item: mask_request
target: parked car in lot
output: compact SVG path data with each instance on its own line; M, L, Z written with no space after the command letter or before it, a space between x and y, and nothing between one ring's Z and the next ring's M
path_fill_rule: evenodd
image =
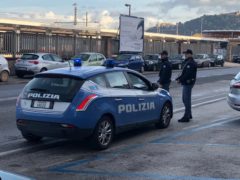
M4 82L8 81L10 72L8 65L8 63L6 59L4 57L0 55L0 81Z
M168 92L159 88L157 84L151 82L142 75L135 71L125 68L119 68L106 65L108 67L98 66L86 66L58 69L45 72L36 75L25 87L19 97L16 104L16 116L17 126L26 140L31 141L38 141L45 137L69 138L78 139L89 137L92 143L96 148L103 149L107 148L110 144L115 134L127 130L148 124L154 123L159 128L167 128L171 120L173 112L172 107L172 99Z
M144 70L144 61L141 55L135 54L121 54L117 56L113 59L114 61L115 66L118 67L127 68L141 72L145 71ZM106 63L103 64L106 65Z
M194 60L196 61L198 67L211 67L211 59L210 59L208 54L197 54L194 56Z
M230 83L230 88L228 96L228 103L232 109L234 109L238 111L240 111L240 73L238 73Z
M211 64L212 67L217 66L219 65L223 67L224 65L225 60L223 55L217 55L209 54L209 56Z
M144 61L144 69L147 71L155 71L159 70L160 64L160 58L161 58L159 54L147 54L143 57Z
M240 56L238 55L233 55L232 57L232 61L235 63L240 63Z
M99 66L103 65L103 64L106 59L106 58L103 54L91 52L86 52L78 54L71 58L72 60L77 59L81 59L83 64L83 65L88 66Z
M184 60L184 58L182 54L178 54L180 55L176 55L169 58L170 63L171 62L173 70L174 69L182 69Z
M53 69L66 67L69 66L67 61L62 60L62 58L54 54L48 53L25 53L27 54L23 54L21 58L16 61L15 66L15 72L18 77L24 77L24 75L33 75L37 73Z

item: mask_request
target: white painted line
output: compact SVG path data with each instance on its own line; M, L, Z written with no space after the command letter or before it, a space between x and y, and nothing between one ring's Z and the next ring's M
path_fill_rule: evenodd
M205 105L213 103L224 100L225 99L227 98L225 97L221 97L223 98L219 98L212 100L207 101L200 103L199 103L192 105L193 108ZM186 108L183 107L181 108L176 109L172 112L177 113L182 111Z
M0 98L0 102L8 101L15 100L18 98L16 97L9 97L7 98Z
M37 148L41 148L48 145L52 145L52 144L61 142L64 140L53 140L49 141L49 142L37 145L36 145L29 147L18 148L13 150L3 151L5 152L0 152L0 157L6 156L9 155L16 153L23 152L21 151L26 151Z

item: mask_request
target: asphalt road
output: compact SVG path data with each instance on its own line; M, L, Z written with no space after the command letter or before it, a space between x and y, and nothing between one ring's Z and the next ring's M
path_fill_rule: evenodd
M150 179L173 180L178 179L185 180L209 180L240 179L240 153L239 133L240 123L239 112L230 109L226 102L226 98L229 87L229 82L238 71L238 68L225 68L223 69L203 70L198 72L198 80L196 85L193 90L193 112L194 120L187 124L181 124L176 121L183 115L183 106L181 100L181 88L177 83L172 83L171 93L174 101L174 115L169 129L158 130L151 126L122 134L116 137L111 147L107 150L98 152L90 149L85 141L80 142L65 140L58 140L47 138L38 144L31 144L24 141L16 128L15 121L15 104L16 98L25 84L25 82L14 80L7 84L0 84L0 169L18 173L38 179L90 179L88 180L96 179L100 180L105 179ZM148 74L147 77L153 81L157 80L157 74ZM174 72L173 79L177 76L178 72Z

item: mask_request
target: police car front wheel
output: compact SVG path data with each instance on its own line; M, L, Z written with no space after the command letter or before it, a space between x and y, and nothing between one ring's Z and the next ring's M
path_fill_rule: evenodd
M113 138L114 132L113 122L112 122L111 118L107 116L103 116L98 123L94 131L92 138L92 144L95 149L99 149L102 150L108 148Z
M161 111L161 114L159 122L156 123L156 127L162 129L167 128L169 126L172 116L172 108L171 104L167 102L163 107Z

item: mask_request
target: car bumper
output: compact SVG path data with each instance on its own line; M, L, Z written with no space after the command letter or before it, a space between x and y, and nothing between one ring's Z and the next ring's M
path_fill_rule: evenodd
M16 73L29 74L35 74L40 72L40 69L37 67L15 67L15 71Z
M239 96L237 95L229 94L227 100L230 107L235 110L240 111L240 94Z
M33 134L42 137L52 137L59 138L78 139L82 139L90 136L93 132L93 130L91 129L81 129L73 125L62 123L57 123L43 122L27 120L17 120L17 125L18 129L22 132Z

